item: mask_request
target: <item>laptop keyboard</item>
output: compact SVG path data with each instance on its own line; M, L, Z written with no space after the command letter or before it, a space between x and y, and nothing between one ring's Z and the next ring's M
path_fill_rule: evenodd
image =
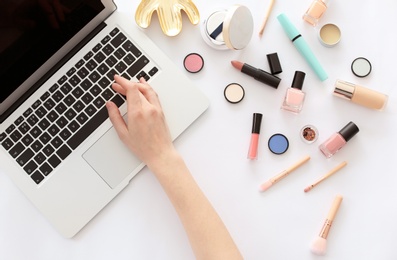
M158 72L158 68L154 66L143 69L151 61L117 28L115 28L104 38L63 76L38 99L12 124L0 136L1 144L32 179L36 184L40 183L64 160L98 127L109 117L105 105L106 101L111 100L119 107L124 103L125 98L114 92L111 86L115 73L128 79L144 77L147 81Z

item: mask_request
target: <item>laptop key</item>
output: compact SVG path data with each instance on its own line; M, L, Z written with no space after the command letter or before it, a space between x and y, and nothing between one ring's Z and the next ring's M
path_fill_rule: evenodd
M18 128L21 133L23 134L27 133L30 129L30 127L27 123L23 123L18 127L20 128Z
M18 156L25 150L25 146L20 142L18 142L15 146L10 149L9 154L14 158L16 158Z
M18 117L15 121L14 124L17 126L23 122L24 120L23 116Z
M112 43L113 47L117 48L119 46L126 40L126 36L122 33L119 33L116 37L111 40L111 45Z
M12 132L12 134L10 134L10 138L15 142L19 141L22 136L22 135L18 130L14 130L16 131Z
M6 133L2 132L4 133L0 133L0 142L2 142L6 137L7 136Z
M51 138L49 134L45 132L45 133L42 134L39 138L39 139L43 144L47 144L51 139Z
M48 176L52 171L52 170L51 166L47 163L44 163L39 169L39 170L44 176Z
M63 145L56 153L62 160L66 159L66 158L71 152L71 150L65 145Z
M55 102L58 102L63 99L64 96L61 91L58 90L56 93L54 93L52 97Z
M36 170L38 166L32 159L30 162L26 164L24 168L25 172L29 175L33 173L35 169Z
M84 58L86 61L90 59L92 56L93 58L94 53L93 55L93 52L89 51L84 57Z
M59 136L65 141L68 139L69 139L69 138L71 135L70 131L66 128L60 132Z
M127 73L133 77L139 73L149 62L149 60L144 56L143 56L137 60L131 67L127 69Z
M58 88L59 87L58 84L55 83L49 90L51 93L54 93Z
M79 69L84 65L85 61L82 59L76 63L75 67L78 69Z
M34 142L31 146L31 147L36 153L40 151L40 149L44 146L40 143L42 142L39 142L38 140Z
M45 155L42 153L40 152L35 156L34 157L35 162L39 165L43 163L46 159Z
M48 163L54 168L56 168L61 162L61 161L55 154L48 159Z
M115 28L109 33L110 35L110 36L114 37L119 31L119 30L117 27Z
M52 155L52 153L56 150L49 144L43 149L43 153L48 157Z
M89 74L89 71L84 67L82 67L77 73L80 78L83 79Z
M25 146L29 146L33 141L33 138L28 134L24 136L21 140Z
M2 146L7 150L9 150L14 144L11 139L7 138L2 142Z
M27 149L16 159L17 163L21 166L23 166L34 156L34 152L29 148Z
M23 114L24 117L27 117L34 111L30 108L26 110Z
M51 142L51 143L54 148L58 148L63 142L59 137L59 136L55 137Z
M44 176L39 172L37 171L31 175L31 177L36 184L38 184L42 181L44 180Z
M35 112L36 115L40 118L42 118L46 115L47 111L43 106L40 106Z
M40 98L43 102L50 96L50 94L48 91L44 93Z
M39 120L36 116L37 115L32 114L27 120L28 123L30 123L28 124L32 126L36 124Z
M6 133L10 134L14 129L15 131L16 126L13 124L11 125L6 129Z
M40 127L35 126L31 131L30 129L30 134L35 138L36 138L43 132L38 128Z

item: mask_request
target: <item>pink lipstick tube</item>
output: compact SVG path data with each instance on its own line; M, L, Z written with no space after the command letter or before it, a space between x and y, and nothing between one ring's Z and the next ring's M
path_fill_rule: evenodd
M258 147L260 131L262 118L263 115L259 113L254 113L253 116L252 131L250 144L247 158L251 160L253 160L257 159L258 151Z

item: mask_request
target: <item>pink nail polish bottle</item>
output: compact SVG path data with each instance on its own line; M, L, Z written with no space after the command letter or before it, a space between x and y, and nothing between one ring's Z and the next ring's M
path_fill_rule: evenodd
M320 151L328 158L332 157L335 153L341 149L349 140L359 132L359 128L353 122L349 122L347 125L338 132L332 135L332 136L319 146Z
M291 87L287 89L285 97L282 105L281 108L282 109L293 112L294 113L299 113L302 109L304 103L305 97L305 92L302 91L303 84L305 77L305 73L301 71L295 71L295 73Z
M262 118L262 114L258 113L254 113L253 116L252 131L250 144L247 158L253 160L257 159L258 151L258 147L260 131Z

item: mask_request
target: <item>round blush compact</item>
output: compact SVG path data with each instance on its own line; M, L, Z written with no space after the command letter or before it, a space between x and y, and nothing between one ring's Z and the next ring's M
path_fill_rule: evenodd
M201 55L200 55L196 53L189 53L185 58L183 63L186 70L191 73L196 73L202 70L202 69L204 65L204 61Z
M278 133L273 135L269 138L268 144L269 150L273 153L279 155L284 153L288 150L289 146L289 142L286 136L285 136L282 134Z
M232 84L227 85L224 91L224 96L227 101L234 104L239 102L242 101L245 95L245 92L243 87L239 84L235 83L230 83Z

